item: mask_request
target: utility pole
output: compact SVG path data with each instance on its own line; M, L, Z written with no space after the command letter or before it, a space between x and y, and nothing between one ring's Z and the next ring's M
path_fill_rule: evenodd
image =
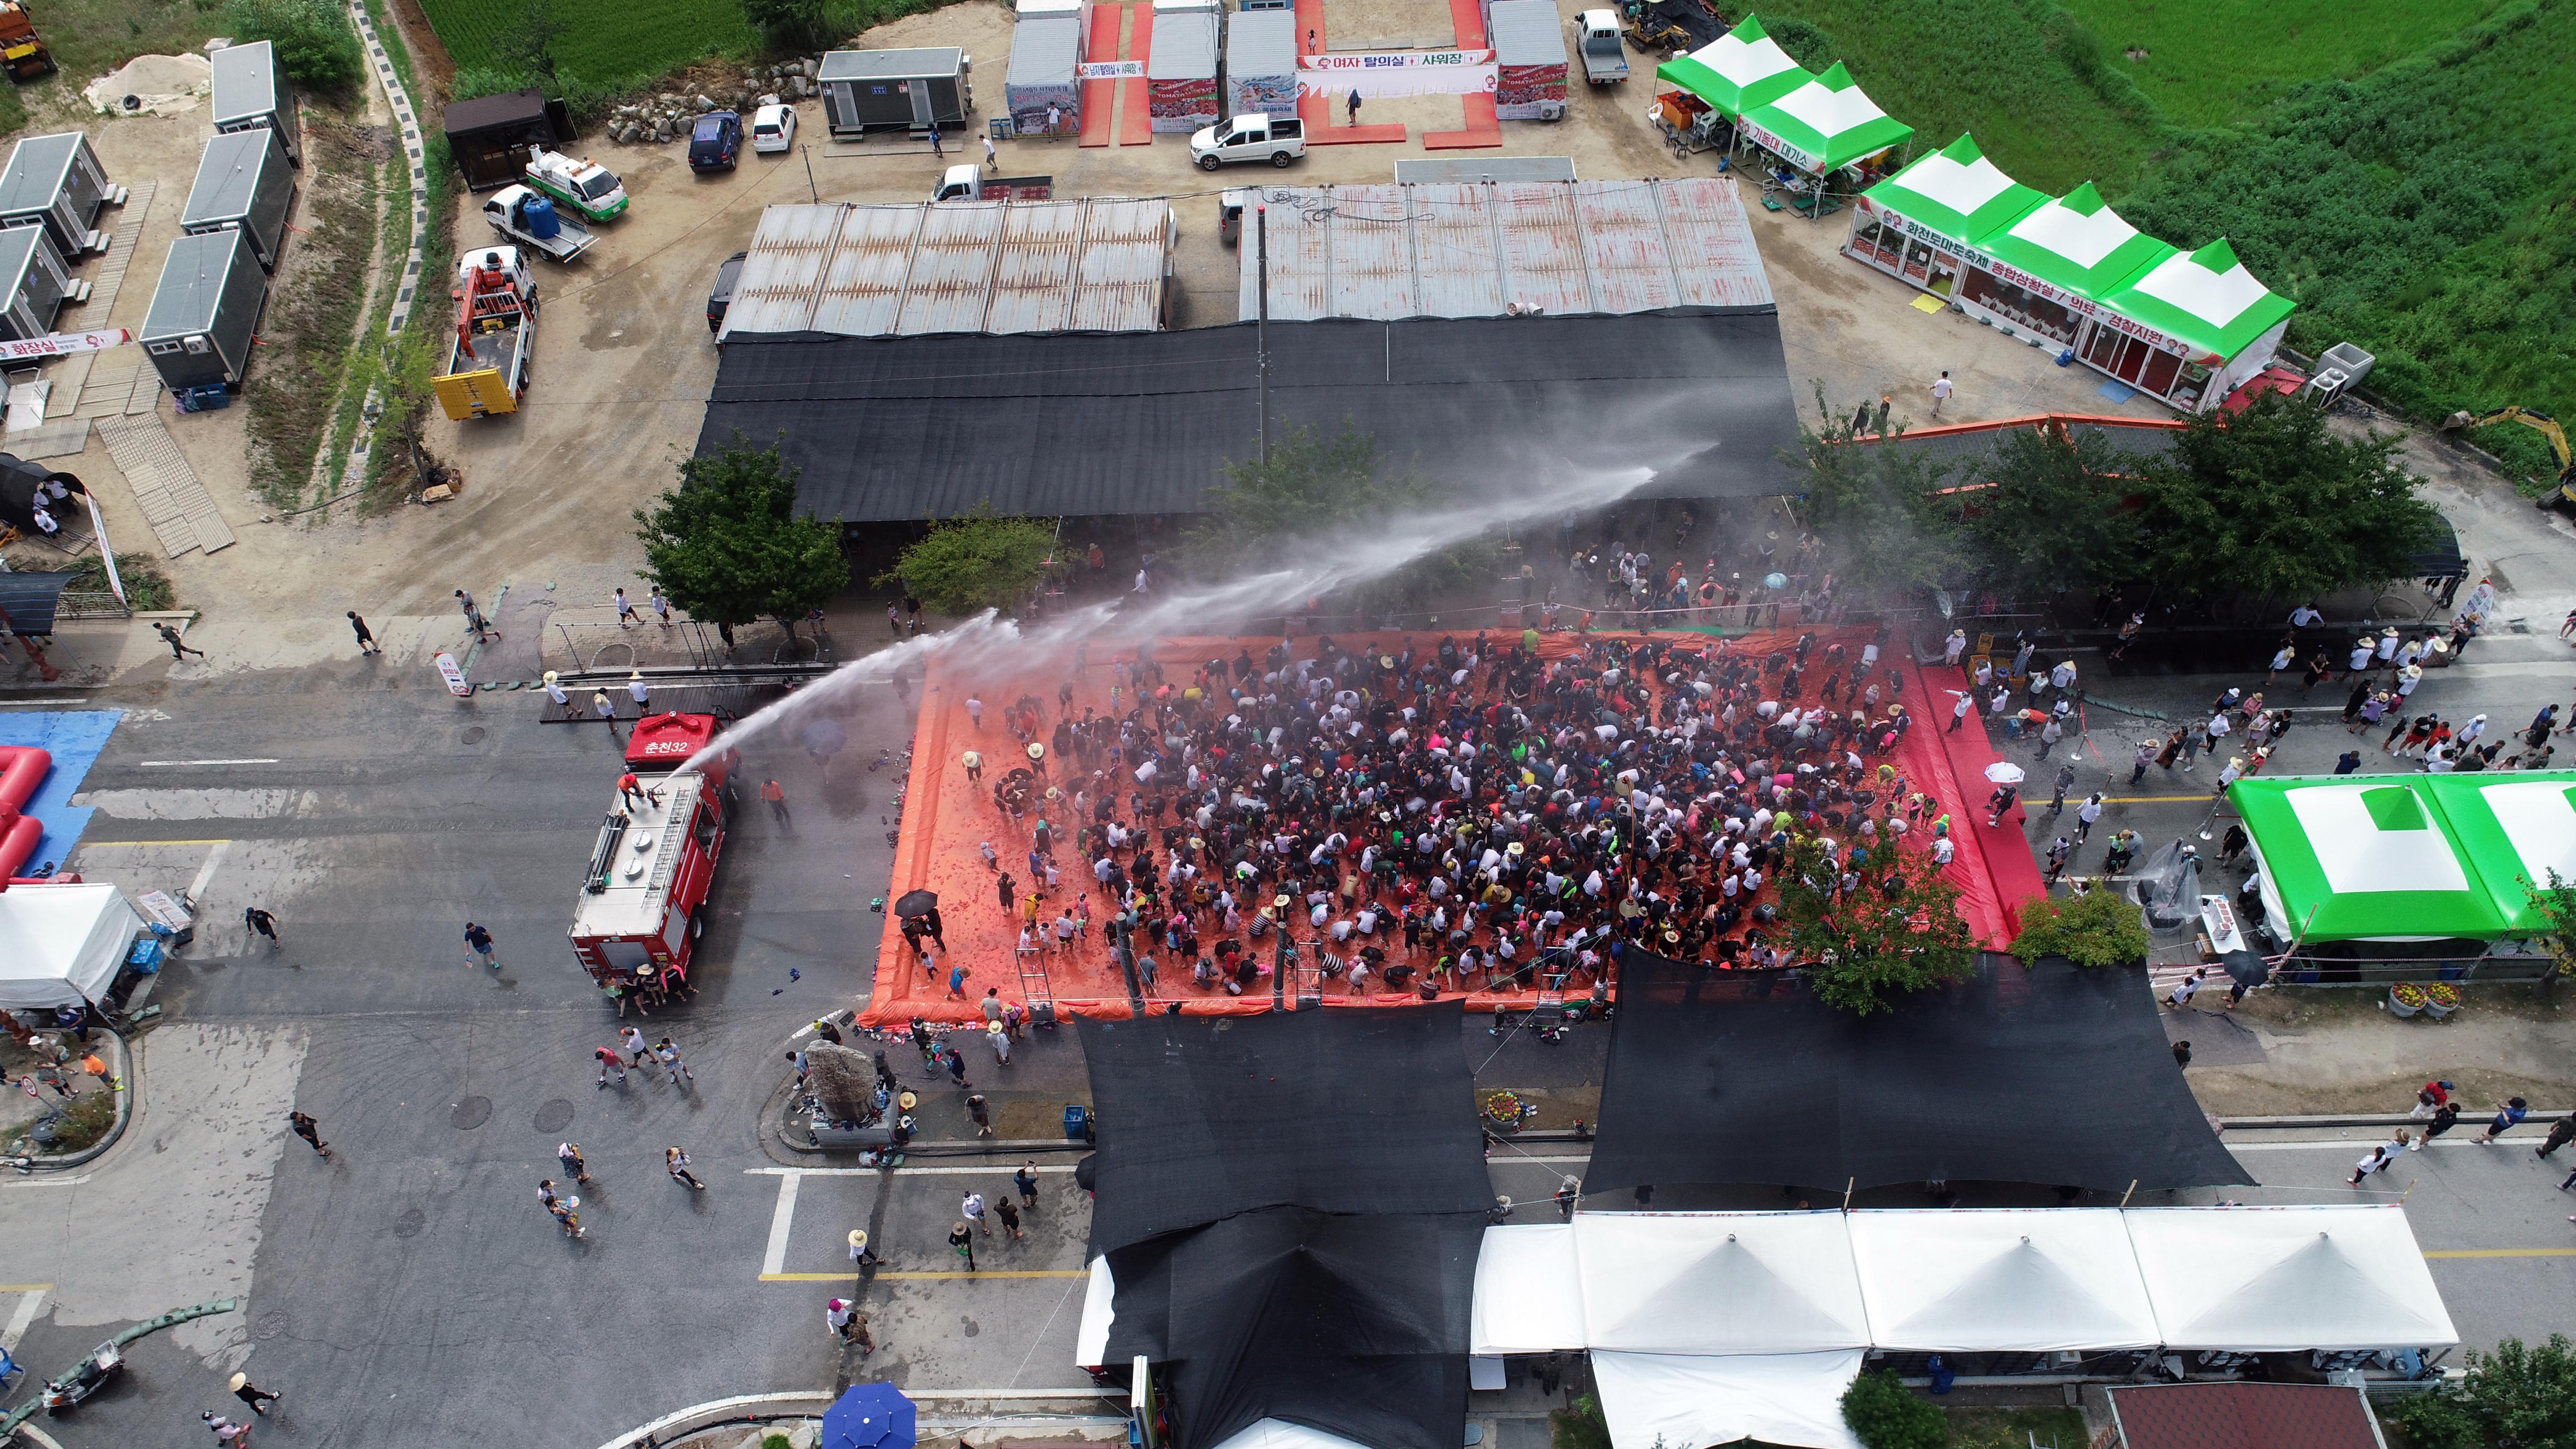
M1270 361L1266 343L1266 332L1268 317L1266 227L1266 204L1256 205L1258 305L1257 341L1259 385L1260 457L1265 469L1270 460L1269 395Z

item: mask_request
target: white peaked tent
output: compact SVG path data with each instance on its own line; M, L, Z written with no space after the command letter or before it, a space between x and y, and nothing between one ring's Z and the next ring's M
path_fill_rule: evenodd
M1480 1248L1472 1309L1470 1350L1471 1355L1507 1355L1581 1349L1589 1345L1573 1225L1560 1224L1487 1227Z
M1370 1449L1354 1441L1319 1429L1274 1418L1265 1417L1239 1431L1218 1445L1215 1449Z
M2131 1241L2167 1347L2246 1352L2448 1346L2458 1337L2401 1207L2356 1205L2279 1208L2176 1208L2126 1214Z
M1975 1352L2090 1350L2153 1347L2161 1341L2154 1312L2135 1266L2122 1213L2115 1209L2018 1209L1916 1213L1855 1213L1849 1229L1875 1347L1905 1350Z
M1846 1215L1828 1212L1705 1214L1577 1213L1574 1224L1584 1321L1593 1348L1653 1354L1783 1354L1868 1347L1871 1341L1864 1303L1853 1267Z
M144 923L116 886L100 883L18 885L0 892L0 1010L43 1009L97 1002L111 987Z
M1864 1353L1856 1349L1794 1354L1709 1356L1593 1352L1591 1363L1614 1449L1693 1449L1747 1439L1808 1449L1862 1449L1840 1415L1840 1400L1860 1372Z
M1076 1366L1099 1367L1105 1364L1109 1336L1114 1317L1113 1308L1115 1285L1106 1254L1092 1260L1082 1315L1078 1326L1075 1359Z

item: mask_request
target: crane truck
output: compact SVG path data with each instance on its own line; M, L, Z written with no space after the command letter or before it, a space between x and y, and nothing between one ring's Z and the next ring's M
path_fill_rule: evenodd
M453 296L457 304L457 335L447 372L433 381L445 414L454 421L516 412L528 383L534 347L537 290L526 263L514 246L480 248L459 263Z

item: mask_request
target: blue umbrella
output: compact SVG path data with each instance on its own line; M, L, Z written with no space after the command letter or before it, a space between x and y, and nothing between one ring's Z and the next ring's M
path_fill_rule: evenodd
M916 1406L890 1383L873 1383L852 1386L825 1413L818 1449L912 1449L916 1441Z
M1765 587L1774 590L1784 589L1789 581L1785 574L1777 572L1767 574L1763 581Z

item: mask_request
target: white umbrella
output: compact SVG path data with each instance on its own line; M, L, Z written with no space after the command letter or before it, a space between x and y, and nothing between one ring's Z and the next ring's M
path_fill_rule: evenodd
M1986 767L1984 774L1985 778L1998 784L2013 785L2020 783L2025 777L2025 772L2021 767L2005 761L1998 761Z

